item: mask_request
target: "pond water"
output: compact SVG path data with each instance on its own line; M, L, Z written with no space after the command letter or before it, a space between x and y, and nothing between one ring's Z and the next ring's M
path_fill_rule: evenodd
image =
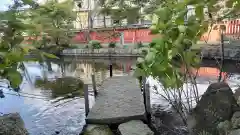
M113 76L121 76L130 74L131 70L131 66L135 64L135 59L127 58L108 60L110 59L83 59L72 57L67 57L61 60L41 65L38 63L24 63L25 70L22 71L23 77L23 81L20 87L20 91L17 93L6 88L9 86L4 81L0 83L5 96L5 98L0 98L0 110L1 114L16 112L19 112L23 119L26 127L31 135L54 135L56 131L60 131L60 135L78 135L81 131L85 123L84 100L80 93L69 98L65 98L68 93L72 92L61 84L55 84L57 90L62 86L60 94L52 88L40 87L36 86L36 83L39 78L48 78L48 80L54 80L61 77L72 77L81 79L86 84L91 84L91 75L95 70L97 84L101 84L103 80L109 77L109 72L108 67L111 62L113 65ZM209 83L209 80L216 81L218 74L218 70L214 61L204 61L200 73L199 82L203 84L200 88L205 89ZM227 81L231 86L233 88L237 88L236 84L240 84L239 78L240 70L239 70L236 62L227 62L225 69ZM90 94L90 107L94 102L94 98ZM152 94L152 103L159 102Z

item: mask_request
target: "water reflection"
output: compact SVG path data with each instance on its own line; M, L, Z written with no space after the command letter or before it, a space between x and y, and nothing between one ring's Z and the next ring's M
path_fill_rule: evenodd
M21 91L18 93L11 91L4 87L2 92L10 94L4 94L6 98L0 99L0 112L4 113L19 112L24 120L27 128L32 135L51 135L55 133L55 131L60 131L60 135L77 135L82 129L85 122L84 105L84 99L81 97L82 93L82 87L83 83L87 84L91 84L91 74L95 72L97 84L101 84L103 80L109 77L109 64L113 64L113 76L121 76L130 74L131 70L131 66L135 64L135 59L128 58L116 59L86 59L71 57L66 57L59 61L49 62L41 64L37 63L24 63L25 69L22 73L24 80L20 87ZM200 87L205 90L210 80L214 82L218 76L218 71L216 68L216 63L213 61L207 61L208 64L203 63L198 79L198 83L202 83ZM226 80L230 85L234 85L239 84L239 70L235 63L227 63L227 67L225 68ZM89 95L91 107L94 102L94 97ZM151 94L152 102L158 101L160 100L154 100L154 96ZM47 80L43 80L46 76ZM4 83L0 85L4 85Z

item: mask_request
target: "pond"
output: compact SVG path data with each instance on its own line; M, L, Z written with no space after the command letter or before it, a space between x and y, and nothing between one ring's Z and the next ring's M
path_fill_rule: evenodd
M97 84L101 84L103 80L109 77L109 64L112 63L113 67L113 76L123 76L131 73L131 67L135 64L136 60L131 58L111 59L85 59L73 57L66 57L58 61L44 63L46 64L32 63L24 63L24 70L22 70L23 77L23 81L20 87L20 91L17 93L8 89L7 90L7 85L4 80L0 84L4 92L5 98L0 98L0 111L2 114L14 112L19 112L23 119L26 127L31 135L54 135L56 131L60 132L60 135L78 135L81 131L85 123L84 100L82 96L82 83L91 84L91 76L93 72L96 72L96 78ZM211 60L202 62L202 67L200 71L200 77L197 79L204 84L203 90L205 89L210 79L211 80L215 81L218 75L215 61L209 61ZM227 80L232 87L236 88L240 81L239 75L240 71L237 66L236 62L226 62L226 68L225 69ZM94 98L90 92L90 107L94 102ZM159 102L159 100L155 100L152 96L152 103ZM76 87L69 84L70 82L80 87ZM63 80L55 78L65 78ZM43 78L47 78L47 80L42 80ZM77 79L77 81L73 79Z

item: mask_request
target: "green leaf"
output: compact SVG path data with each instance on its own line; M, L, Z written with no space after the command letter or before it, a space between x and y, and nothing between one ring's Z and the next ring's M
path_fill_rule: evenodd
M186 32L186 26L182 25L180 25L178 26L179 32L184 33Z
M162 30L164 30L167 26L163 21L159 20L157 25L157 29Z
M164 22L169 20L170 17L171 19L171 12L168 7L162 7L158 8L155 12L156 14L160 19L160 20Z
M152 34L158 34L159 32L159 30L158 30L156 25L152 25L150 28L151 35Z
M20 73L17 71L12 70L10 71L9 71L7 75L7 79L10 81L11 85L11 87L16 88L20 85L22 81L22 77Z
M22 0L23 3L27 5L29 5L33 3L33 1L31 0Z
M172 54L173 54L172 50L169 50L168 53L168 59L171 60L172 60L173 56Z
M144 62L144 59L140 57L137 58L137 63L139 64Z
M136 68L134 71L133 77L134 75L134 77L138 77L145 76L145 74L144 70L140 68Z
M179 53L177 48L172 48L172 53L171 51L172 57L173 57L177 56Z
M177 14L176 18L175 23L179 25L184 25L185 21L185 17L187 14L187 10L186 9L182 11Z
M145 61L148 62L152 62L153 61L156 54L153 52L152 51L148 52L148 53L145 57Z
M44 52L42 52L43 56L45 56L49 58L58 59L60 58L52 54Z
M195 8L195 13L197 18L202 19L200 20L204 19L204 5L201 4L199 5Z
M37 49L33 46L31 45L27 46L22 46L21 48L23 49L24 53L29 53L30 49L31 50Z
M163 48L165 44L165 41L161 38L157 39L153 39L152 42L155 43L155 46L157 50L159 50Z
M3 57L5 57L7 53L8 52L0 52L0 56Z
M7 53L6 57L5 58L12 62L18 62L23 60L23 55L21 51L19 50L20 51L15 51Z
M182 33L180 33L180 34L176 40L174 41L174 45L178 46L176 47L182 47L180 46L182 42L184 39L185 35Z
M156 72L160 73L165 71L166 69L166 64L164 64L164 62L159 63L161 62L156 62L153 66L153 70Z

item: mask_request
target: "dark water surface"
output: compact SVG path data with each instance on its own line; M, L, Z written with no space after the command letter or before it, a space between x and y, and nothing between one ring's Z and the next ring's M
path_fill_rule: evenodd
M54 135L55 131L59 131L61 135L76 135L80 133L85 123L84 104L84 100L80 94L70 98L63 98L65 94L71 92L66 87L62 87L61 91L65 91L63 95L55 93L56 96L51 96L57 91L50 89L36 87L35 82L40 78L44 78L44 76L50 80L61 77L72 77L81 79L85 84L91 84L91 75L95 70L97 83L100 84L104 79L109 77L109 72L108 67L111 62L113 65L113 75L116 76L128 75L131 71L131 66L135 64L135 59L128 58L120 59L85 59L70 57L66 57L60 61L49 63L42 65L38 63L25 63L25 70L22 72L23 76L23 81L20 87L21 89L19 93L17 93L6 88L7 86L4 80L1 84L5 97L5 98L0 99L0 112L4 114L14 112L19 112L24 120L26 127L31 135ZM204 82L211 80L215 81L218 75L218 71L215 61L204 61L201 68L199 80ZM224 68L226 79L234 88L239 84L240 76L239 77L240 70L236 62L225 62L226 66ZM90 94L91 105L93 104L94 100ZM57 88L63 85L62 83Z

